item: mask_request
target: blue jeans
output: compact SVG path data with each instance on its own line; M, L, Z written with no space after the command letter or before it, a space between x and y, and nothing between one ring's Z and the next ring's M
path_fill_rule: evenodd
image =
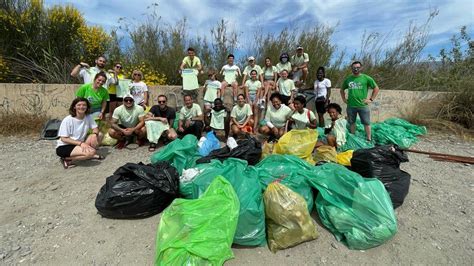
M370 111L369 107L350 107L348 106L347 108L348 124L351 125L355 123L356 121L357 114L359 114L359 116L363 125L370 125Z

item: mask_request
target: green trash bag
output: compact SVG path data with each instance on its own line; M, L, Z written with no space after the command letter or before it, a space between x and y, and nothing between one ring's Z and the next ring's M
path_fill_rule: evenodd
M369 142L366 140L365 133L356 132L356 134L351 134L349 130L347 130L346 135L346 143L340 147L337 148L338 152L343 152L349 150L354 150L371 148L375 147L373 142Z
M305 161L293 155L275 155L275 154L267 157L256 165L260 182L263 188L266 189L269 184L278 179L283 179L279 182L286 186L303 197L306 201L309 213L313 208L313 196L311 188L307 182L307 178L314 177L313 169L314 167Z
M320 192L315 201L317 211L321 221L334 235L338 241L341 241L351 249L369 249L380 245L392 238L397 231L397 222L390 198L382 183L376 179L365 179L358 174L349 170L343 166L331 163L327 163L321 166L315 167L314 171L317 176L309 179L309 183Z
M405 120L400 118L390 118L383 121L385 122L383 123L395 126L400 126L410 133L418 136L419 135L424 135L428 132L425 126L420 126L412 124Z
M402 119L398 118L390 118L381 123L375 123L372 127L373 134L373 138L378 145L395 144L402 148L408 148L417 142L418 140L417 136L420 135L426 134L426 128L421 126L417 126L410 123Z
M170 206L163 211L158 227L156 245L156 256L155 265L222 265L225 261L234 257L231 247L233 237L236 229L239 210L239 202L236 194L230 183L221 176L215 178L201 198L193 200L183 199L175 199Z
M216 176L222 175L231 183L239 199L240 205L239 217L236 232L234 238L233 243L246 246L262 246L266 244L265 221L265 214L262 191L258 178L258 173L255 167L249 166L246 161L235 158L229 158L221 162L218 160L213 160L209 163L199 164L194 168L201 172L189 182L180 182L180 193L183 197L193 199L199 198Z
M189 168L196 166L196 160L200 158L198 151L197 140L194 135L189 134L181 139L176 139L164 147L160 150L152 154L151 159L151 163L153 164L159 161L167 161L171 163L178 171L181 176L183 170Z

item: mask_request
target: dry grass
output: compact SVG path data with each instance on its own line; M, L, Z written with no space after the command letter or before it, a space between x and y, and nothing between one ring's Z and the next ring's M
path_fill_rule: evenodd
M0 136L39 136L44 125L49 119L47 116L41 115L42 116L27 114L0 114Z

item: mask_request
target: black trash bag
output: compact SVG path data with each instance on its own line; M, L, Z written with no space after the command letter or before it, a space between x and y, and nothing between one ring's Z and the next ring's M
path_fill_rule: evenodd
M358 173L364 177L369 178L377 178L383 183L391 198L394 208L401 206L409 190L411 175L403 171L399 168L401 162L408 162L408 156L396 145L384 145L368 149L361 149L354 151L351 161L351 170Z
M230 157L237 158L247 161L249 165L254 165L258 163L260 159L262 154L262 150L261 143L253 137L247 137L247 139L237 141L238 146L231 150L228 146L213 151L207 156L200 158L195 162L199 164L204 163L209 163L213 159L218 159L222 161Z
M106 179L106 183L100 190L96 198L95 205L98 211L103 217L120 219L141 218L149 217L158 213L165 209L174 199L178 197L179 189L179 175L177 169L172 166L167 161L161 161L151 165L128 163L117 169L114 174Z

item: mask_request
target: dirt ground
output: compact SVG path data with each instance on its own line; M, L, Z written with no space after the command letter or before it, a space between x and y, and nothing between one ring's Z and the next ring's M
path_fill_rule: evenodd
M1 167L0 206L1 210L0 227L0 264L8 265L15 264L66 265L76 264L121 265L150 265L154 263L156 230L160 219L160 215L140 220L114 220L101 218L94 206L95 198L106 177L112 174L115 169L127 162L140 162L149 163L150 154L145 147L119 151L108 148L101 149L101 153L107 155L106 161L98 162L85 162L72 169L63 170L54 151L55 142L29 140L25 138L0 137L0 155ZM331 233L319 225L320 238L274 254L266 247L249 248L233 247L235 258L225 264L230 265L303 265L326 264L340 265L351 264L415 264L474 265L473 216L474 165L433 161L425 155L409 154L410 162L403 164L401 168L412 175L411 190L403 206L396 210L399 230L393 239L381 246L365 251L350 250L336 240ZM461 140L456 137L431 133L412 148L461 155L474 156L474 143Z

